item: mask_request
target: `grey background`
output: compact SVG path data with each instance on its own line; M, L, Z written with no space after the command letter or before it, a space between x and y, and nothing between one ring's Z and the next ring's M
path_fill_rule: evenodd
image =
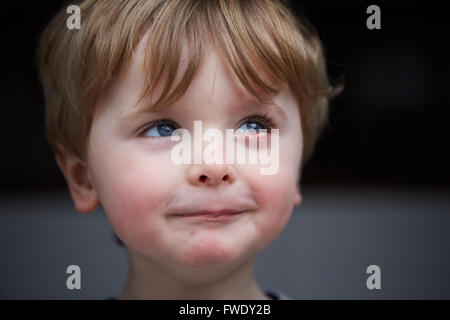
M330 188L304 187L304 203L294 211L290 222L280 237L256 257L255 275L263 289L279 289L295 299L450 299L450 202L448 190L433 190L421 188L386 187L364 188L347 186ZM101 209L86 215L77 213L68 192L35 194L31 196L2 197L0 201L0 254L1 258L0 275L0 299L102 299L118 295L124 284L127 270L127 259L124 249L117 245L113 238L113 233ZM72 264L80 265L81 271L81 290L67 290L66 285L66 267ZM369 290L366 286L366 269L371 263L381 267L381 290Z

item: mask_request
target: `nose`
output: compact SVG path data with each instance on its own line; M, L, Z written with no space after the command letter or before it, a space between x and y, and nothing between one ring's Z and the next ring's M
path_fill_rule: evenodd
M190 184L198 186L217 186L221 184L232 184L235 180L235 175L234 170L231 165L223 164L194 164L189 168L188 175L188 180Z

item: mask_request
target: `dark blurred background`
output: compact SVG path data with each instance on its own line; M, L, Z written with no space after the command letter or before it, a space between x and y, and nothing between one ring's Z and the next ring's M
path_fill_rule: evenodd
M436 5L402 1L378 2L382 12L381 30L368 30L366 25L368 1L291 1L294 7L304 12L317 27L325 46L331 80L345 76L346 87L342 95L332 103L331 123L317 147L317 152L304 173L304 184L386 184L429 186L448 186L450 179L450 158L448 122L450 97L448 27L443 10ZM26 5L22 2L2 6L2 87L3 123L1 127L4 137L0 170L0 188L5 192L21 192L48 189L60 189L66 186L43 136L43 100L33 60L39 34L64 1L30 2Z
M304 204L297 210L292 223L281 237L261 255L257 270L259 280L268 287L276 286L296 298L450 298L450 233L450 155L449 140L450 98L448 24L442 2L378 1L339 1L310 0L306 1L291 1L293 8L306 15L317 28L324 44L331 81L345 77L345 88L341 96L331 103L330 124L318 144L314 156L303 171ZM43 122L44 104L35 66L34 57L40 31L65 1L6 2L0 8L2 42L1 59L2 125L3 137L0 167L0 208L1 240L0 298L98 298L118 293L127 268L124 253L112 241L111 233L100 207L92 220L75 212L63 177L45 140ZM75 293L65 288L65 267L78 259L92 269L91 289ZM365 288L365 267L378 262L388 270L384 289L376 293ZM366 28L367 8L371 3L381 7L381 30L370 30ZM93 262L97 256L94 244L109 246L110 255L100 262ZM274 261L281 261L295 256L293 264L274 265ZM101 273L105 277L101 285L94 285ZM283 268L285 277L274 274L274 270ZM83 231L82 246L74 240ZM117 269L109 270L108 264L113 262Z

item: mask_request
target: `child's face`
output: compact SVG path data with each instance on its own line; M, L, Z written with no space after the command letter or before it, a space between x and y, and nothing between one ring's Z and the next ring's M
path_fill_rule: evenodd
M176 143L167 138L140 136L138 130L156 119L168 119L193 132L194 120L201 120L203 129L218 128L225 134L225 129L236 129L242 126L242 120L258 112L258 108L245 103L247 95L229 68L214 50L205 55L204 64L184 96L175 104L158 113L145 114L127 122L122 120L136 108L144 107L143 103L136 105L144 82L143 64L144 54L143 40L137 49L125 78L114 84L101 101L93 122L90 136L87 166L95 196L101 203L114 230L128 248L163 263L192 267L211 266L223 266L249 259L278 237L288 222L294 205L300 204L301 197L296 183L302 151L302 134L299 111L293 96L287 89L274 99L282 112L272 112L271 116L279 130L279 171L273 175L260 175L260 169L264 165L250 164L174 164L171 159L171 149ZM221 221L173 215L182 211L214 210L230 208L234 205L245 211ZM146 130L146 135L153 135L157 130Z

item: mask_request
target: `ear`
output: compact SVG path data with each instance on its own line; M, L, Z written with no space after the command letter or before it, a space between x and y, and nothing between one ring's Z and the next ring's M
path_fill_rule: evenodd
M70 191L76 210L82 213L88 213L93 211L98 207L99 203L98 197L92 183L86 163L76 156L60 147L59 152L55 154L56 160L59 167L64 175Z
M296 187L296 189L294 197L294 206L296 206L296 207L300 205L301 204L303 199L302 196L299 184L297 184Z

